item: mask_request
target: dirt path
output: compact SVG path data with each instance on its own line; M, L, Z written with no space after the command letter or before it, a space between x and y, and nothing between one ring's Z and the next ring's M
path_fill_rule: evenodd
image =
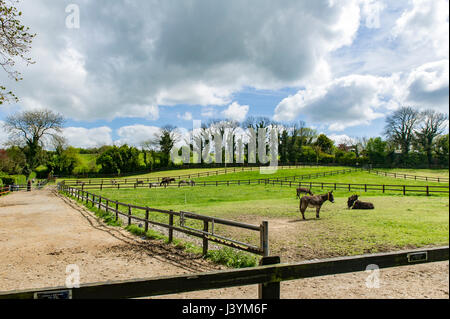
M107 226L100 222L88 211L66 198L60 197L48 189L40 191L15 193L0 199L0 291L65 285L67 266L73 264L79 266L81 283L182 274L186 273L212 271L223 267L217 266L158 241L142 240L122 229ZM449 287L448 278L448 262L437 263L380 270L380 288L369 289L365 286L368 274L364 272L283 282L281 289L282 298L302 299L307 298L448 298ZM257 298L257 286L249 286L209 291L204 291L161 297L166 298L223 298L230 299L239 298L248 299Z
M158 241L143 240L122 229L106 226L95 218L92 213L77 205L67 198L58 197L50 189L39 191L14 193L0 199L0 291L58 286L64 285L66 278L66 266L73 264L79 266L81 283L138 278L208 271L221 268L217 266Z

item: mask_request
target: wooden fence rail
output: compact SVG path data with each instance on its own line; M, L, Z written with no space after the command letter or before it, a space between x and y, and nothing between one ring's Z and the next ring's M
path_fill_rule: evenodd
M7 187L0 187L0 196L9 194L10 193L10 189L9 186L5 186Z
M371 170L369 168L368 172L379 176L383 176L387 177L387 176L396 178L407 179L436 182L441 183L447 183L449 182L449 178L441 177L421 176L413 175L402 173L395 173L383 171L373 170Z
M227 180L207 181L197 181L195 184L186 186L184 185L180 186L176 183L167 185L167 187L196 187L242 185L268 185L286 187L307 187L311 189L334 190L344 189L349 192L356 191L364 191L362 192L375 191L385 193L389 191L402 193L404 195L411 193L421 193L429 196L433 194L449 194L449 186L427 185L403 185L381 184L367 184L345 183L323 182L318 182L295 180L287 180L266 178L268 179ZM119 183L114 185L102 184L82 184L77 186L83 190L94 190L142 188L167 188L153 183Z
M268 233L268 222L264 221L259 226L218 218L197 214L190 212L177 212L170 210L164 210L128 204L109 199L97 194L91 193L87 191L61 184L58 184L58 190L88 205L89 203L94 207L104 210L109 213L115 214L116 222L121 215L126 218L128 225L131 225L133 220L143 223L145 232L149 230L149 225L154 225L168 229L170 243L173 239L173 232L177 231L185 234L203 239L203 255L207 254L209 241L244 251L264 256L268 256L269 252ZM252 245L219 235L215 231L214 225L224 225L258 232L260 240L259 246ZM169 216L169 223L167 224L149 219L149 212L154 212L164 214ZM186 220L190 219L203 222L203 229L198 229L188 226ZM142 211L146 218L137 216L133 214L133 209ZM174 225L174 217L180 218L180 226ZM120 209L125 207L125 211Z
M449 259L449 246L441 247L347 257L292 263L279 264L279 257L262 258L268 261L269 265L240 269L162 277L87 284L83 284L78 288L69 289L65 287L58 287L18 291L0 292L0 299L52 299L59 298L86 299L108 299L137 298L223 288L259 284L259 298L264 299L280 299L280 282L290 280L354 272L367 271L369 264L379 269L432 262L445 261Z
M189 179L194 178L209 177L239 172L260 170L260 167L234 167L215 171L201 172L192 174L178 175L156 177L140 178L95 179L83 180L64 180L60 182L68 186L83 185L92 185L123 184L143 182L147 183L154 182L160 183L164 177L173 178L180 180L185 178ZM323 177L365 170L361 168L351 168L349 169L345 169L322 172L300 175L296 175L280 178L273 178L274 180L301 179ZM297 166L280 166L276 169L292 169L302 167L299 165Z
M103 188L119 188L124 185L133 185L135 188L140 185L149 185L149 187L158 187L158 185L161 181L162 177L157 178L143 178L115 180L107 180L109 181L102 180L97 183L93 183L90 181L63 181L60 183L70 186L77 186L88 187L97 186L102 189ZM294 181L314 178L330 176L349 173L357 171L361 171L361 169L344 169L342 170L338 170L323 172L313 173L307 174L273 178L257 178L245 180L230 180L225 182L228 182L253 181L257 182L262 181L286 181L290 179ZM206 186L205 181L198 181L196 182L202 184ZM190 178L199 174L195 174L193 175L188 175ZM180 179L182 178L176 176L172 178L176 178ZM204 176L217 176L214 174L210 175ZM213 183L217 183L214 180ZM89 189L95 189L94 187Z

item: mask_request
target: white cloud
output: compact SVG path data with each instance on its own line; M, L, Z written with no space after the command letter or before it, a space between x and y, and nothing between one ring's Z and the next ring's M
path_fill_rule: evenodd
M406 87L404 90L405 97L404 98L406 103L423 108L433 108L439 111L448 113L449 97L449 60L443 60L425 64L413 70L406 79Z
M154 126L136 125L129 126L125 126L118 129L117 133L120 138L114 142L119 145L126 144L133 146L140 146L140 142L141 143L145 141L155 139L155 135L157 135L161 132L160 128Z
M391 78L387 78L368 76L352 75L334 80L322 86L316 86L301 90L296 94L285 99L279 103L275 110L274 119L280 121L291 121L298 117L305 118L312 123L319 123L327 125L329 130L336 131L341 131L348 127L365 124L369 124L372 120L384 116L376 110L386 106L386 102L393 93L390 87Z
M177 118L180 119L184 120L185 121L192 121L193 117L193 116L191 112L185 112L185 113L181 115L179 114L177 114Z
M247 105L239 105L237 102L233 102L233 103L229 105L227 109L221 112L221 115L225 117L226 119L240 122L244 121L249 111L250 107Z
M404 11L401 16L397 19L396 24L392 32L393 36L401 41L403 45L409 47L411 51L422 49L431 50L441 57L448 57L449 53L449 0L435 0L431 1L423 0L413 0L411 8Z
M111 137L112 130L108 127L104 126L102 127L94 128L90 129L79 127L68 127L63 129L63 135L67 140L68 144L75 147L85 148L89 148L98 147L104 145L112 145L112 135Z
M336 146L337 146L340 144L351 145L356 143L356 140L353 138L345 134L339 134L341 135L335 134L326 135L329 136L327 137L334 141Z
M224 106L232 102L233 94L245 87L260 89L275 89L324 80L324 72L331 76L327 61L328 55L335 50L351 44L357 33L360 21L360 5L357 0L327 1L284 1L282 5L276 1L264 0L252 2L233 0L220 3L196 0L179 3L158 0L147 2L130 0L125 2L95 1L79 0L81 18L79 29L66 29L64 23L65 2L37 0L19 2L23 23L30 26L38 35L33 43L32 56L37 63L28 67L18 66L25 79L17 85L0 73L0 80L21 98L20 106L25 108L48 107L76 120L113 119L119 117L139 117L156 121L159 117L158 106L185 104L205 106Z

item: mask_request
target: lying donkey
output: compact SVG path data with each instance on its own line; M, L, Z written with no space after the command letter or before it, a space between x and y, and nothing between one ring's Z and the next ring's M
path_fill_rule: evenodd
M297 194L297 198L300 198L300 195L304 193L305 194L309 194L311 196L315 195L311 192L311 190L307 188L305 188L300 187L296 189Z
M334 203L334 199L333 192L328 192L327 194L311 196L305 196L301 198L300 203L300 211L304 220L306 219L304 214L306 210L309 206L315 207L316 209L316 218L320 218L319 214L322 206L324 202L328 200L332 203Z
M358 195L353 195L348 198L348 208L355 209L362 209L360 210L367 209L374 209L374 205L372 203L368 202L363 202L358 200Z

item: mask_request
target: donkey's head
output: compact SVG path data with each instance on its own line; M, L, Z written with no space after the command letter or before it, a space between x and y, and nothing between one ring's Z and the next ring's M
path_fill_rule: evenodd
M356 200L358 200L358 195L355 194L355 195L350 196L348 199L348 208L351 208Z
M334 203L334 200L333 191L329 192L328 193L328 200L332 203Z

